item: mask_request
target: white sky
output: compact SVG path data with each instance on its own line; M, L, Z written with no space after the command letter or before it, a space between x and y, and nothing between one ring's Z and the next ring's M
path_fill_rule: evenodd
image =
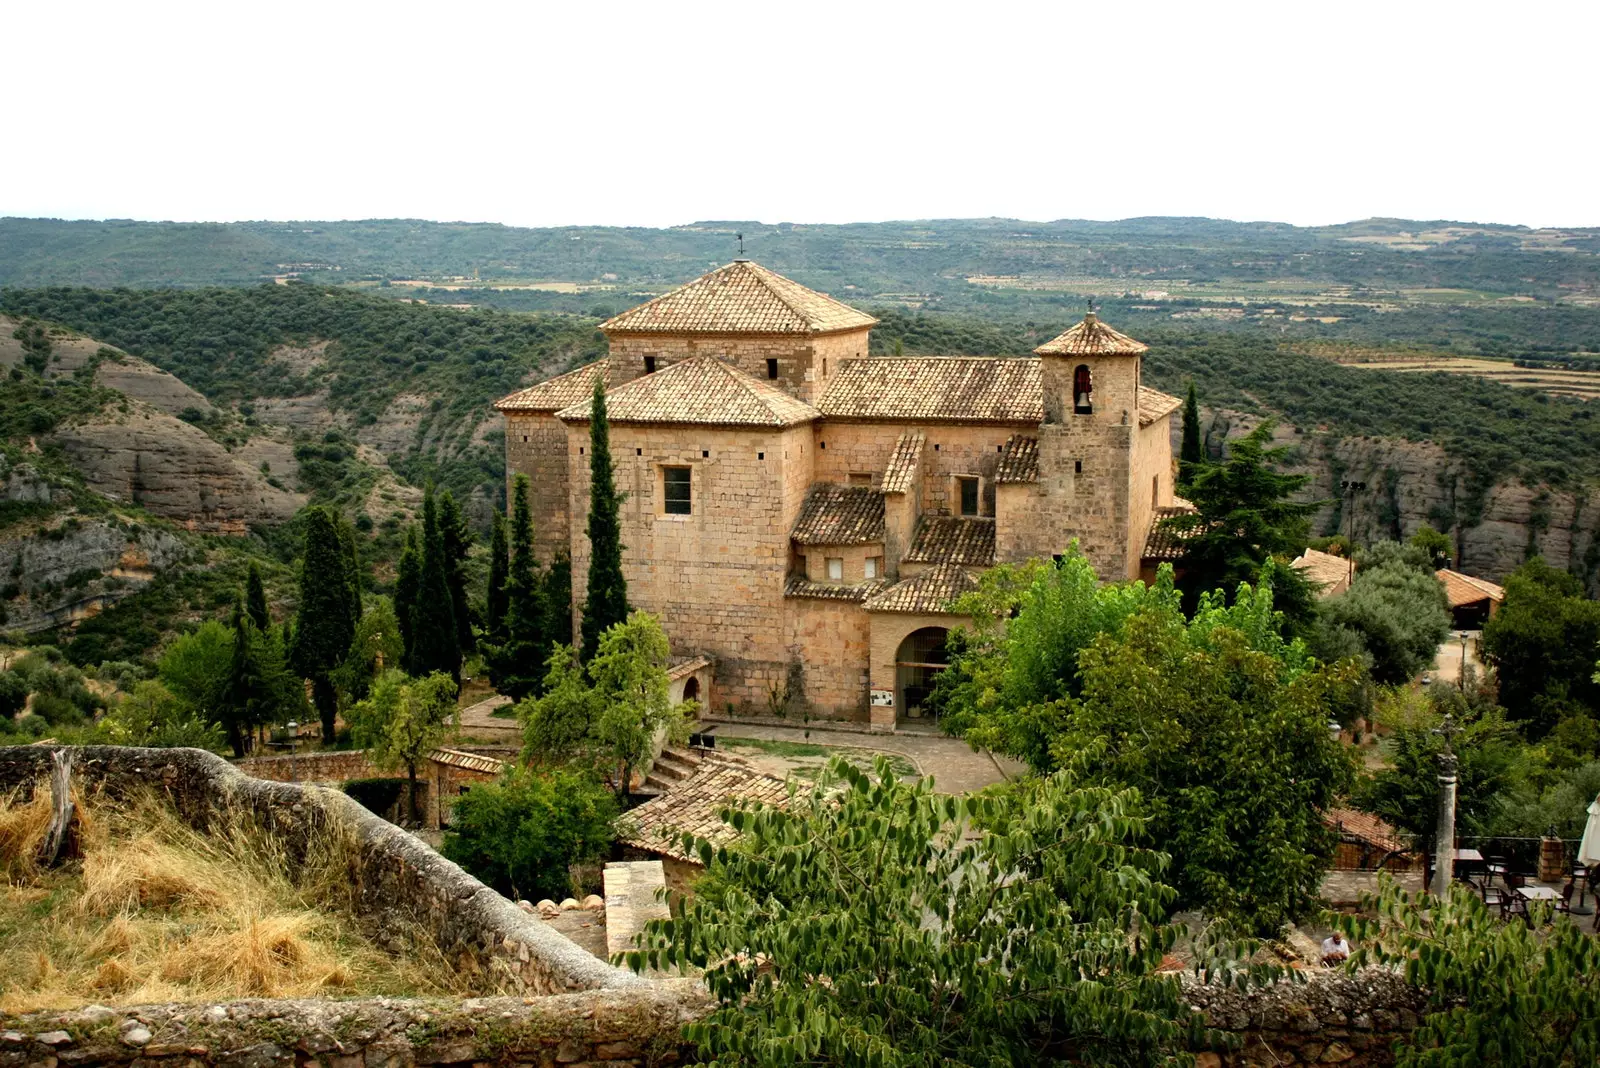
M1600 4L1398 0L1381 3L941 3L609 2L350 3L8 0L1 15L0 215L200 220L410 217L533 225L595 224L663 226L703 219L815 222L990 216L1030 219L1192 215L1316 224L1379 216L1553 225L1600 225Z

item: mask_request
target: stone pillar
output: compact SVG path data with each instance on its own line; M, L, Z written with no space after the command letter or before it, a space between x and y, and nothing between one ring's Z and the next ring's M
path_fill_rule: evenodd
M1453 752L1451 741L1458 730L1447 713L1437 733L1444 737L1444 747L1439 756L1440 801L1435 840L1435 870L1430 892L1437 897L1447 897L1452 880L1454 857L1455 818L1457 794L1457 758Z

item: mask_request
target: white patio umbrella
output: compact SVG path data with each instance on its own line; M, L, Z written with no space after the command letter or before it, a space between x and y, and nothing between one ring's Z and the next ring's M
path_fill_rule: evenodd
M1588 818L1585 831L1579 847L1578 856L1581 862L1587 865L1600 866L1600 795L1588 808Z

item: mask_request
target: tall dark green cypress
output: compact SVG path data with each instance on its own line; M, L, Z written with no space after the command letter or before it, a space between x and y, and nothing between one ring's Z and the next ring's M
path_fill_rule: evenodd
M351 608L351 617L358 622L363 613L361 571L354 527L342 514L338 514L338 524L345 569L345 581Z
M438 508L430 486L424 497L421 572L416 600L412 607L410 673L420 677L436 671L447 673L459 683L461 656L448 581L443 540L438 518Z
M622 569L622 545L620 539L620 507L622 500L616 489L609 445L609 426L602 378L595 379L590 426L590 507L587 524L590 553L586 596L581 619L582 658L586 663L596 652L600 637L610 626L625 621L629 611L625 578Z
M336 695L329 673L346 658L354 635L355 622L351 608L347 560L336 517L326 507L312 507L307 512L300 580L300 598L294 633L293 667L304 678L310 679L325 743L335 741Z
M458 648L464 653L474 651L476 644L472 628L472 616L467 594L466 562L472 543L472 535L466 519L449 490L442 494L439 509L439 521L446 576L456 628Z
M401 667L408 667L411 662L412 638L412 615L417 599L421 578L422 558L415 523L406 528L401 556L398 563L394 595L394 609L402 643L403 655Z
M543 660L548 660L549 651L557 644L565 644L571 641L572 629L572 572L570 556L565 552L557 552L544 577L542 601L543 615L543 629L546 645Z
M223 693L221 715L229 743L236 758L245 756L247 740L253 727L262 720L263 706L269 702L268 685L258 661L255 627L242 599L236 601L231 622L234 634L234 644L229 670L229 677Z
M537 690L544 675L549 639L544 630L543 589L534 555L533 524L529 499L529 480L519 473L513 480L510 544L506 585L505 642L500 646L494 664L496 685L500 692L519 700Z
M253 559L249 564L246 587L246 609L251 621L258 630L264 634L271 626L270 612L262 578L257 564Z
M491 535L489 568L485 607L485 629L489 644L495 645L504 644L506 633L508 562L508 551L506 521L504 515L496 509L493 518Z
M1186 487L1192 479L1196 467L1204 461L1200 431L1198 406L1195 386L1192 379L1188 385L1187 393L1183 409L1179 472L1179 485Z

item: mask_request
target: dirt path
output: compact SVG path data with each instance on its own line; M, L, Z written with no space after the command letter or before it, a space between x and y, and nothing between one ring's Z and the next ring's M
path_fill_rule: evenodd
M887 753L904 758L919 773L933 776L941 793L965 793L1018 776L1025 770L1016 762L974 750L961 740L942 736L915 734L874 735L812 727L809 731L797 728L718 722L711 729L717 737L731 739L741 738ZM781 757L743 751L738 754L754 761L772 774L782 775L802 763L817 763L815 759Z
M460 709L461 737L493 742L520 741L521 735L520 725L514 718L498 717L491 715L494 711L511 703L511 698L497 694Z

